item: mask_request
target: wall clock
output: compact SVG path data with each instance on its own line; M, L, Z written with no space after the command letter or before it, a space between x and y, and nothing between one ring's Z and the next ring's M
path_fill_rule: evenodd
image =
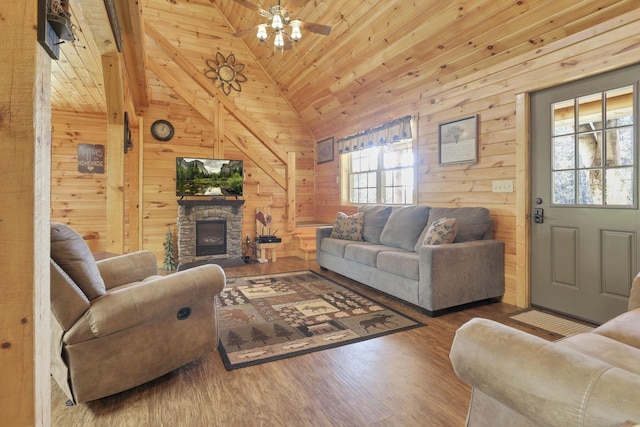
M156 120L151 126L151 133L154 138L160 141L169 141L174 135L174 127L169 121L165 120Z

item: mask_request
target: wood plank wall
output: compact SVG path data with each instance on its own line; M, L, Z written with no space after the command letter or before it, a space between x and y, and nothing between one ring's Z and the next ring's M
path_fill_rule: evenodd
M528 150L527 132L521 132L520 141L516 137L516 120L526 120L516 116L516 98L519 94L534 91L634 63L640 58L640 12L636 10L548 45L532 53L528 53L460 79L446 82L427 90L417 86L412 93L385 105L385 113L398 117L419 113L418 134L418 204L443 207L484 206L490 209L494 223L495 238L506 243L505 256L506 291L504 302L526 306L529 300L517 296L526 295L528 256L524 245L517 251L516 222L527 224L528 199L516 204L516 194L527 191L529 176L527 161L528 151L521 156L516 145ZM438 164L438 124L472 114L479 114L479 162L472 164L442 166ZM332 162L316 167L316 196L317 216L319 220L332 221L337 210L352 211L354 207L341 205L339 186L335 179L339 171L339 158ZM492 180L514 179L516 192L511 193L492 193ZM317 136L322 138L333 136L337 139L355 133L353 127L348 128L333 126L331 134ZM520 237L528 240L528 233L522 232Z
M52 116L52 156L51 179L51 221L66 223L81 234L93 252L102 252L107 250L106 195L106 179L109 168L105 159L104 174L87 174L78 172L78 144L94 144L103 145L106 153L107 123L105 114L80 114L72 112L53 111Z

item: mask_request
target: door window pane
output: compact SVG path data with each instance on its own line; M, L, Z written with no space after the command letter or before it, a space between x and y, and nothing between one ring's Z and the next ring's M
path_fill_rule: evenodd
M561 171L553 173L553 204L575 204L575 175L574 171Z
M553 167L555 170L570 169L575 168L575 140L574 135L567 135L553 138Z
M583 170L579 171L578 204L587 205L601 205L602 203L603 186L602 179L602 173L601 169L590 169L588 170Z
M552 143L552 199L554 204L567 205L602 206L635 206L635 180L637 176L636 166L634 115L634 85L592 94L559 102L553 104Z
M578 167L583 168L598 167L602 165L602 139L601 132L589 132L585 133L579 134L579 158Z
M633 85L606 92L606 117L607 121L606 126L609 128L613 127L633 124Z
M632 167L625 167L623 168L612 168L607 170L606 175L606 204L610 205L633 206L633 183L634 171Z
M606 146L607 154L606 166L620 166L633 165L634 154L633 133L633 127L625 127L605 132L607 142Z
M572 134L575 132L575 108L573 99L553 104L553 136Z
M596 94L590 95L578 98L579 124L579 130L582 132L598 129L602 129L602 96L601 92Z

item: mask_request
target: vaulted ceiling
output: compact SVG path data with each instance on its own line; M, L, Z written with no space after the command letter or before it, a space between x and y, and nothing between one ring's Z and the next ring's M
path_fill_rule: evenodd
M238 38L232 35L238 31L256 26L265 21L256 11L233 0L140 0L137 8L124 0L115 0L116 7L129 8L122 24L126 67L134 86L136 109L142 109L155 95L148 90L149 61L154 61L170 70L180 58L192 64L194 71L205 73L205 61L220 52L226 56L232 52L238 62L247 65L244 72L250 80L242 86L242 95L232 92L227 98L245 110L251 109L251 102L243 97L281 97L313 133L320 136L330 134L329 126L336 121L375 125L374 117L384 114L391 100L403 99L407 104L418 102L422 92L431 92L453 80L509 59L580 31L637 7L634 0L457 0L453 1L431 0L282 0L282 5L295 19L332 26L332 31L327 37L303 30L302 39L286 52L275 51L270 43L260 43L252 31ZM52 67L52 108L82 113L106 113L106 104L102 74L100 33L90 10L96 0L73 0L70 6L79 41L61 45L61 57ZM267 11L277 0L244 0Z

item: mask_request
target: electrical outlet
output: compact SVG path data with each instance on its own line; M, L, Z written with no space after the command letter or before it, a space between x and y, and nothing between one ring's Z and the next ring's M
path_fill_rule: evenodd
M514 190L513 184L513 180L502 180L498 181L493 181L492 184L492 192L500 193L504 193L513 192Z

